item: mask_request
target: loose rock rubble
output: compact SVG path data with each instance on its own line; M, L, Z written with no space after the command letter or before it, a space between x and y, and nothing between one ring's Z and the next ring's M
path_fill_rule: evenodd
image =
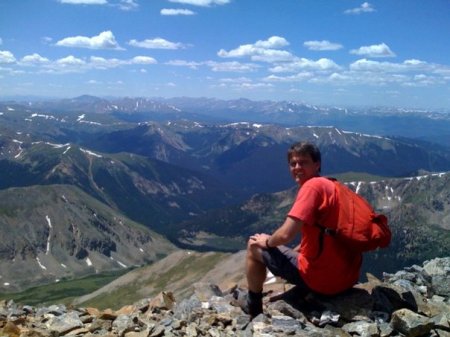
M415 337L424 336L450 337L450 257L425 262L422 267L415 265L393 274L385 274L382 281L370 276L368 282L356 285L352 290L335 297L324 297L310 294L300 300L296 295L296 289L292 288L271 302L266 295L264 313L251 320L238 305L239 299L244 290L236 287L223 292L214 284L196 283L194 295L177 303L171 294L164 292L150 299L144 299L135 304L123 307L119 310L88 308L70 309L63 305L53 305L46 307L33 307L25 305L18 305L11 301L0 302L0 336L41 337L74 336L118 336L122 337L203 336L221 337L230 336L270 336L331 337L351 336L374 337L400 336Z

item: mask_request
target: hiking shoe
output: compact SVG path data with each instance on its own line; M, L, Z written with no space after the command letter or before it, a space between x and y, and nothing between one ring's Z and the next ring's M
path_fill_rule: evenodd
M239 289L235 289L233 292L233 296L235 299L238 305L246 314L250 315L252 319L259 315L259 314L263 313L262 298L262 293L245 292Z

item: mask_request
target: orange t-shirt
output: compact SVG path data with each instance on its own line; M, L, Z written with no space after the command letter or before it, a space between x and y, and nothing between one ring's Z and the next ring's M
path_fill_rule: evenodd
M320 229L314 224L320 224L325 227L336 228L339 210L337 196L334 183L325 177L314 177L305 182L300 189L288 216L301 220L303 224L301 228L301 243L298 258L299 271L306 284L313 290L320 293L329 295L336 294L350 288L358 281L362 259L362 254L350 251L336 239L324 234L323 248L321 254L317 257L319 250L319 243Z

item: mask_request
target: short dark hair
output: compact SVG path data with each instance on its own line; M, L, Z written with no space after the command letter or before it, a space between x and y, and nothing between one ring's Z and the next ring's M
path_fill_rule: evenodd
M307 142L297 142L292 145L289 149L287 153L287 157L288 161L289 162L293 155L297 154L300 155L309 155L315 163L317 162L321 163L321 154L319 148L315 145L311 143ZM320 169L319 167L319 171L320 173Z

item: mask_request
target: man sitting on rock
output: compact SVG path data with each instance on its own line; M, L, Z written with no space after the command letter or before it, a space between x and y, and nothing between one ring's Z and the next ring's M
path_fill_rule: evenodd
M321 164L321 155L319 149L313 144L305 142L300 142L291 146L288 152L288 162L292 176L299 186L299 190L296 199L283 224L273 234L259 233L250 236L247 247L246 272L248 287L248 298L244 309L253 318L262 312L262 292L267 270L295 285L303 294L310 291L326 295L333 295L344 291L350 288L358 281L362 259L362 255L351 251L332 237L327 235L322 236L323 241L320 240L320 229L315 224L335 228L338 218L338 206L334 183L330 180L320 176ZM302 241L296 248L292 249L284 245L291 243L300 232Z

